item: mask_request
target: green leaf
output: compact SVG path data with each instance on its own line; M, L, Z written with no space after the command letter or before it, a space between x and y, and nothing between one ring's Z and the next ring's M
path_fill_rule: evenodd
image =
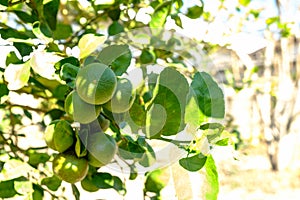
M108 28L108 34L111 36L116 35L124 31L124 27L119 23L117 21L113 21L113 22Z
M149 25L151 29L158 28L163 28L164 25L166 21L166 19L170 12L172 4L172 1L165 1L156 7L154 13L152 15L151 20L149 24Z
M78 66L79 68L80 64L80 63L78 59L74 57L70 56L72 57L68 57L60 60L56 63L55 63L54 67L58 72L62 67L65 63L73 64L71 65Z
M224 117L225 113L225 105L224 96L222 91L219 87L217 83L213 80L211 76L205 72L197 72L194 76L191 86L196 96L197 102L203 114L204 114L209 117L222 118Z
M53 39L58 40L66 39L70 37L72 34L72 28L69 24L65 24L59 23L56 25L56 28L54 32L53 30Z
M6 60L6 66L8 66L10 64L21 64L23 63L22 60L19 59L15 52L16 51L12 51L7 55Z
M30 164L32 166L37 167L38 165L38 164L47 162L50 158L50 156L46 153L39 153L35 151L29 150L28 154L29 158L28 164Z
M140 159L143 155L145 153L145 149L141 146L138 143L128 136L125 136L125 137L122 141L118 146L119 146L118 151L120 156L125 159Z
M218 123L206 123L202 125L198 128L202 130L213 129L219 129L221 133L224 129L224 126L222 124Z
M92 176L92 181L96 187L97 186L100 189L108 189L112 188L121 193L126 191L125 186L119 177L115 176L112 176L111 174L103 172L98 172Z
M10 180L6 181L1 181L0 184L0 197L3 198L9 198L14 197L14 196L19 194L15 189L14 184L14 180Z
M135 180L137 178L138 174L137 170L135 166L130 166L130 173L129 180Z
M51 29L52 30L56 30L57 16L58 11L60 3L60 0L48 0L46 4L44 4L43 11L44 16L46 21Z
M269 18L266 20L266 24L269 26L274 23L278 23L280 20L278 16L277 17L273 17Z
M141 54L140 57L140 62L143 64L153 63L155 60L155 55L153 51L149 51L148 49L143 49Z
M239 2L241 5L246 7L251 1L252 0L239 0Z
M32 114L27 110L23 110L25 116L32 120Z
M159 193L167 184L169 178L169 174L167 170L168 169L158 169L153 171L148 174L145 183L145 190L150 192Z
M121 12L120 8L118 7L116 8L115 8L111 10L108 11L108 16L114 21L115 21L119 20Z
M183 158L179 160L179 164L185 169L189 171L190 171L194 172L199 170L205 165L207 158L207 157L200 153L201 154L197 154L191 157L189 157Z
M39 19L34 15L31 15L25 12L17 10L14 11L14 12L23 22L28 23L33 23Z
M69 91L69 87L66 85L59 85L54 89L53 93L53 97L57 98L59 100L65 100L66 95Z
M53 175L52 177L47 177L42 179L41 183L42 185L46 185L48 189L50 189L52 191L57 191L60 186L62 182L62 180L60 180L57 176Z
M128 68L131 62L132 57L131 52L128 48L128 51L124 54L121 55L111 63L111 68L114 72L116 76L120 76L127 71Z
M141 97L137 96L133 104L129 110L129 111L125 113L125 119L131 128L132 132L136 132L139 129L145 126L146 120L146 111L144 107L139 102Z
M80 200L80 192L75 184L71 184L72 188L72 192L75 198L75 200Z
M28 44L24 43L17 42L13 42L13 45L18 51L22 57L30 55L30 54L33 50L32 46Z
M204 133L207 137L208 141L211 142L215 139L219 137L222 133L224 129L224 126L222 124L216 123L207 123L202 125L198 128L205 131Z
M73 65L69 63L65 63L62 67L60 72L60 76L62 80L66 81L67 85L68 85L73 88L75 87L75 82L77 74L79 70L79 67Z
M210 154L207 158L205 166L207 183L208 187L208 188L205 195L207 200L217 200L219 191L218 173L216 167L213 157Z
M183 28L181 19L177 14L173 14L172 16L171 14L171 17L175 22L176 25L182 28Z
M32 184L33 190L34 190L32 194L32 200L43 200L44 195L44 191L42 187L36 184Z
M195 132L197 128L204 122L208 120L208 117L204 115L202 111L200 110L196 96L192 89L190 87L189 95L188 93L187 99L187 103L185 113L185 123L186 123L192 128L193 128Z
M2 97L8 95L9 91L6 84L1 83L0 86L0 100L1 98Z
M226 138L222 139L216 142L215 144L219 146L227 146L229 143L229 138Z
M8 5L8 0L0 0L0 4L7 7Z
M28 36L23 32L19 31L18 31L14 29L10 28L4 28L0 29L0 34L2 39L14 38L23 39L27 39L30 37Z
M32 192L33 191L32 184L28 179L23 176L24 177L20 177L16 179L14 179L14 187L17 192L24 197L24 198L29 197L29 196Z
M188 93L189 89L188 83L184 76L176 70L172 68L165 68L160 74L157 83L156 87L154 90L154 98L151 102L147 109L148 110L146 118L146 133L147 137L153 138L157 138L161 135L165 135L167 136L174 135L183 130L184 126L184 117L186 101L186 97Z
M156 156L154 151L152 147L146 142L145 138L143 138L139 137L137 141L140 146L144 147L145 151L143 154L142 158L139 160L139 164L145 167L148 167L154 164L156 160Z
M86 149L88 138L87 140L88 136L88 130L86 129L82 129L78 132L79 133L75 135L76 137L75 150L75 154L76 152L77 157L83 157L87 155L87 151Z
M32 27L33 28L32 31L37 38L42 40L48 43L49 43L53 41L52 35L52 31L48 25L49 24L47 24L43 22L36 21L36 23L35 21Z
M10 90L16 90L20 89L26 85L29 79L30 73L30 66L28 62L27 62L23 64L14 65L16 64L11 64L5 69L4 76L5 79L8 83L7 88Z
M78 46L80 50L80 59L84 58L88 56L92 53L101 45L105 42L106 38L106 36L97 36L93 34L84 34L79 41Z
M202 15L203 11L203 6L200 7L200 6L195 5L195 6L188 8L188 14L187 12L186 16L192 19L196 19L200 17Z
M107 65L111 65L113 62L114 61L121 56L127 54L129 51L130 53L129 46L127 45L111 45L102 49L98 55L97 58L100 62Z

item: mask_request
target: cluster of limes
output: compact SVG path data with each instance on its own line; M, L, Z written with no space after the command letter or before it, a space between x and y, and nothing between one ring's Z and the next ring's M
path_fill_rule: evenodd
M104 117L102 111L104 109L112 113L123 113L129 110L133 103L135 95L131 82L125 78L117 78L112 70L107 66L101 63L91 63L79 69L75 83L76 87L73 91L69 93L65 100L65 111L75 122L79 122L81 127L88 127L86 141L82 142L86 149L86 154L78 155L75 149L79 138L80 131L73 129L70 122L62 119L54 121L48 125L45 131L45 141L50 148L59 152L55 157L52 163L54 174L66 182L73 183L80 181L83 188L90 191L95 190L96 186L92 187L92 183L88 175L89 167L97 168L106 165L112 161L117 151L117 145L115 140L112 136L105 133L111 122Z

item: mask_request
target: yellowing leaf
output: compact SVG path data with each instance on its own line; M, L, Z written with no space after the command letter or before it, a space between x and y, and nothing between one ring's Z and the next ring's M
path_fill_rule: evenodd
M82 58L86 57L97 49L99 45L103 44L105 42L106 38L106 36L96 36L93 34L85 34L79 41L78 46L80 50L80 56L78 57Z
M8 84L7 86L9 90L17 90L25 86L29 79L30 73L30 66L27 61L27 63L19 64L9 64L7 68L5 69L4 76L5 80L9 83Z
M41 76L43 77L51 80L56 79L57 75L55 73L55 69L54 64L58 62L58 61L62 59L63 58L53 53L40 51L35 51L37 52L34 52L32 57L30 61L30 64L33 70Z

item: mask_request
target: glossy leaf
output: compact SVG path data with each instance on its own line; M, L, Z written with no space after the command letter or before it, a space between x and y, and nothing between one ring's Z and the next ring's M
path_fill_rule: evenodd
M166 19L170 11L172 5L172 1L166 1L156 7L154 13L153 12L151 20L149 24L150 28L162 28L164 25L166 21Z
M207 158L205 165L206 177L208 187L205 195L207 200L216 200L218 199L219 187L218 174L217 169L213 158L210 154Z
M23 32L19 31L18 31L14 29L10 28L4 28L0 29L0 34L2 39L14 38L23 39L27 39L30 37L28 36Z
M3 198L9 198L13 197L18 194L19 194L14 187L14 180L9 180L7 181L1 181L0 184L0 197Z
M97 58L100 62L107 65L111 65L111 63L121 56L127 54L129 50L129 46L127 45L111 45L102 49L98 55Z
M29 79L30 73L30 66L28 62L27 63L15 65L14 64L10 64L5 70L4 75L5 80L9 83L8 84L7 86L9 90L16 90L20 89L26 85Z
M64 58L60 60L56 63L55 63L54 67L58 72L61 69L64 64L68 63L79 67L80 65L80 63L78 59L74 57L66 57L68 58Z
M0 100L2 96L3 98L3 96L8 95L9 91L6 84L0 83Z
M119 22L115 21L108 27L108 34L111 36L116 35L124 31L124 28Z
M151 172L147 175L147 178L145 182L145 190L151 192L158 193L167 185L169 178L170 175L169 174L168 169L158 169Z
M138 140L137 140L139 145L143 147L144 147L145 151L143 154L142 158L139 160L139 164L145 167L148 167L152 165L156 162L156 156L154 151L152 147L146 142L145 138L138 138Z
M37 21L33 24L32 31L36 37L46 42L47 43L49 43L53 41L52 34L52 32L48 25L42 22Z
M80 200L80 192L75 184L73 184L71 185L72 189L72 192L75 198L75 200Z
M51 29L52 30L56 30L57 16L58 11L60 3L60 0L49 0L45 5L44 3L43 9L43 13L46 21Z
M79 70L79 67L73 65L69 63L65 63L62 67L60 72L60 76L62 80L66 81L67 85L68 85L73 88L75 87L75 82L77 74Z
M229 143L229 138L226 138L222 139L216 142L215 144L219 146L227 146Z
M187 101L185 113L185 123L186 123L195 131L202 123L207 121L208 119L208 117L204 115L200 108L199 107L198 101L191 87L189 93L187 97Z
M23 63L22 60L20 60L14 51L12 51L7 55L6 60L6 62L5 63L7 67L9 64L21 64Z
M81 59L86 57L92 53L101 45L105 42L106 38L106 36L97 36L93 34L84 34L79 41L78 46L80 50L80 54L79 58L81 58Z
M38 164L47 162L50 158L50 156L46 153L40 153L30 150L28 153L29 158L28 163L29 164L32 166L37 167L38 165Z
M194 76L191 86L198 102L199 108L201 109L202 113L209 117L222 118L224 117L225 113L225 105L224 96L222 91L217 84L208 73L204 72L197 72Z
M183 158L179 160L179 164L185 169L192 172L200 170L205 164L207 159L207 157L200 153L190 157Z
M60 180L57 176L53 175L52 177L47 177L42 179L41 183L42 185L46 185L48 189L50 189L52 191L57 191L60 186L62 182L62 180Z
M100 189L108 189L112 188L121 193L125 191L126 191L125 186L119 177L115 176L112 176L111 174L103 172L99 172L95 174L94 174L92 178L93 183Z
M44 191L42 187L36 184L32 184L33 190L34 190L32 194L32 200L43 200L44 196Z
M18 51L22 57L30 55L30 54L33 50L32 46L28 44L19 42L14 42L13 45Z
M183 28L181 18L180 19L179 15L175 14L176 15L171 15L171 17L174 21L176 25L182 28Z
M188 8L188 14L187 12L186 16L192 19L196 19L200 17L202 15L203 11L203 6L200 7L200 6L195 5L195 6Z
M72 27L70 25L66 24L65 24L60 23L56 25L56 28L54 32L53 30L53 38L56 40L66 39L70 37L72 34Z
M148 107L148 111L146 121L146 133L147 137L153 138L157 138L161 135L174 135L180 132L184 127L184 117L186 101L186 97L188 93L189 89L188 83L184 76L176 70L172 68L166 68L160 73L158 81L156 87L154 90L154 98L151 103Z

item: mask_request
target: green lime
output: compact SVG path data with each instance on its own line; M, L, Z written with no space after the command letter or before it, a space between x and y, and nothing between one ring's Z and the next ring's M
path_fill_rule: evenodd
M87 103L80 98L77 92L78 91L73 91L66 97L65 104L65 110L68 115L72 117L73 117L74 121L81 122L79 123L85 124L89 123L96 119L99 115L101 111L101 107L99 105L95 105Z
M75 183L84 179L86 176L88 172L89 164L88 166L88 161L84 158L79 158L73 153L67 152L69 153L61 153L56 156L53 161L52 166L53 171L55 175L57 175L60 179L70 183Z
M69 147L71 147L74 142L74 133L70 124L70 123L65 120L56 120L54 121L48 125L45 131L44 138L46 142L47 145L54 150L59 151L57 152L62 152L66 151Z
M131 81L125 78L120 78L117 83L117 87L115 91L114 95L110 101L103 105L106 109L114 113L123 113L128 111L131 107L134 101L135 97L135 93L133 89L133 85L132 85Z
M95 105L103 104L109 101L112 97L115 91L117 82L116 77L114 73L107 65L100 63L93 63L87 65L79 70L75 81L76 85L76 89L80 98L86 102L92 104L97 104Z

